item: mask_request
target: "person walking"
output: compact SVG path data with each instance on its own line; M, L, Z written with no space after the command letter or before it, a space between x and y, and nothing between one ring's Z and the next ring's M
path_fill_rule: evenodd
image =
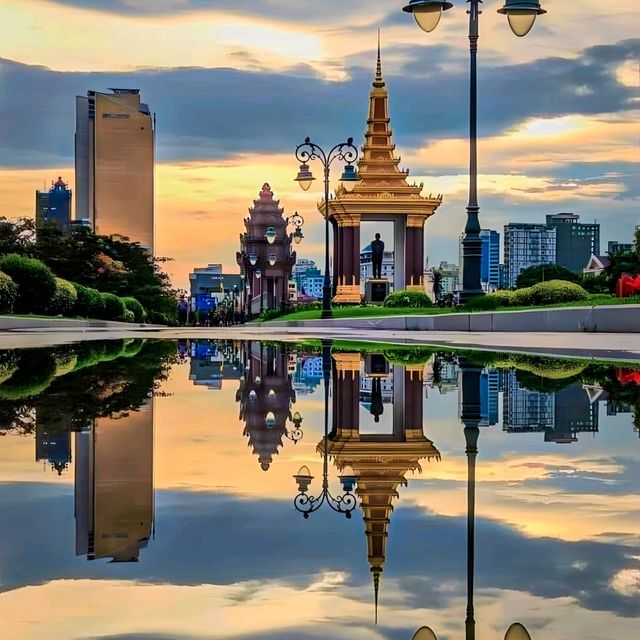
M189 304L184 295L181 295L177 307L178 318L180 326L186 326L188 317Z

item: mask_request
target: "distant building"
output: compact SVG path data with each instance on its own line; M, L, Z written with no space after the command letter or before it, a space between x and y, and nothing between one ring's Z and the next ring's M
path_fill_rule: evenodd
M139 243L153 254L154 242L154 155L155 133L154 119L147 105L141 102L139 90L112 88L109 93L88 90L87 96L76 96L75 169L76 175L76 219L89 219L96 234L111 236L117 234Z
M440 274L440 294L454 293L459 289L460 277L460 271L458 265L442 261L437 269Z
M299 290L299 294L316 299L321 299L324 283L324 277L320 270L316 268L316 269L308 269L301 281L301 289Z
M239 305L243 286L243 278L238 274L222 274L222 264L210 264L206 267L195 268L189 276L192 307L192 311L202 311L207 312L213 308L215 309L225 297L236 297Z
M371 243L361 250L360 255L360 277L362 283L369 279L373 278L373 268ZM382 279L388 279L391 285L391 291L393 288L394 276L395 272L394 265L395 265L394 252L385 250L383 256L381 272Z
M482 241L481 272L481 285L483 290L488 292L498 289L500 285L500 235L496 230L484 229L480 233L480 237Z
M556 263L556 228L540 224L526 223L510 223L504 226L504 260L506 275L506 287L515 287L518 276L525 269L533 266ZM587 263L585 259L580 269Z
M520 384L515 370L511 370L504 373L506 379L503 406L504 414L503 429L508 432L543 432L545 442L570 443L577 441L577 434L583 432L598 432L598 401L592 402L588 392L580 385L574 384L556 392L544 392L528 389Z
M620 253L631 253L634 249L634 243L621 243L617 241L609 241L607 251L608 254L613 255Z
M600 255L600 227L599 223L587 224L579 222L580 216L573 213L559 213L546 216L546 226L556 229L556 264L561 266L575 273L581 273L591 255Z
M47 190L36 190L36 208L35 212L36 228L36 233L47 224L53 224L57 226L63 235L68 235L70 230L72 198L72 193L67 184L59 177L57 181L53 183L51 188Z

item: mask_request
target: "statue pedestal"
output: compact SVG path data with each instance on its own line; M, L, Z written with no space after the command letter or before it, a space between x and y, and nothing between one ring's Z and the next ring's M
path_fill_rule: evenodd
M382 305L386 297L389 295L390 285L389 281L385 279L368 279L365 283L365 302L372 304Z

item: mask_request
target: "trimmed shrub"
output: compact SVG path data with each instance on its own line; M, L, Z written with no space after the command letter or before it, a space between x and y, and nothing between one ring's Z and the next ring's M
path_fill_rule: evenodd
M77 291L72 283L56 276L55 281L56 288L51 300L49 307L49 312L54 315L60 314L67 316L72 314L78 297Z
M132 323L136 322L134 312L128 309L125 309L123 316L122 316L117 320L124 322Z
M18 294L15 303L15 313L46 313L56 289L55 276L49 267L40 261L32 258L23 257L16 254L9 254L0 259L0 269L12 279L18 288Z
M174 326L176 323L170 319L167 315L161 312L155 311L150 311L148 315L148 322L151 324L163 325Z
M463 305L458 306L458 310L463 312L468 311L491 311L503 306L500 299L490 295L478 296L471 299Z
M527 288L519 289L513 292L512 302L511 306L530 306L536 304L531 294L533 288L529 287Z
M426 293L415 291L399 291L390 294L385 299L383 303L383 307L396 308L428 308L434 305Z
M571 282L559 280L553 280L546 282L537 284L529 288L529 296L532 302L529 304L544 305L550 305L565 302L588 300L590 296L588 292L579 285Z
M71 351L65 351L54 354L54 357L56 368L55 367L54 377L60 377L69 373L75 369L77 365L77 356Z
M124 303L121 298L111 293L102 293L101 295L105 308L103 316L103 319L112 320L120 320L125 314L126 308Z
M76 303L74 307L74 313L80 317L91 318L102 318L105 314L105 304L101 294L98 290L75 283L74 288L76 289L77 297Z
M0 384L9 379L15 372L18 368L18 357L15 351L4 350L0 352Z
M499 301L500 306L514 306L515 292L510 290L499 290L492 293L487 296L488 298L495 299Z
M17 286L10 276L0 271L0 313L12 313L18 294L18 288Z
M123 297L122 299L125 305L126 309L133 313L134 319L130 322L138 322L140 323L145 321L147 315L145 310L141 303L136 299L132 297Z

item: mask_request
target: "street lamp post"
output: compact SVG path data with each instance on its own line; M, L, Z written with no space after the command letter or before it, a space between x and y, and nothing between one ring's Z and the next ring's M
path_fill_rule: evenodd
M311 142L310 138L306 138L304 143L297 147L295 153L297 160L301 163L299 172L295 180L304 191L308 190L315 179L307 163L311 160L319 160L323 166L324 180L325 220L325 270L323 288L323 304L321 318L326 319L333 317L331 298L331 279L329 269L329 199L330 177L330 166L336 160L347 163L342 174L341 181L346 190L350 191L360 179L353 163L358 159L358 150L353 144L353 138L348 138L346 142L336 145L327 153L319 146Z
M318 496L308 495L309 486L313 478L307 466L301 467L297 474L293 476L297 483L299 492L294 501L295 508L302 513L304 518L308 518L309 514L319 509L325 501L334 511L345 514L346 518L351 518L351 514L357 505L357 499L353 492L357 481L356 477L353 472L349 473L349 469L345 469L339 477L344 494L335 496L329 492L328 473L328 434L329 390L331 370L331 341L323 340L322 345L323 378L324 386L324 433L323 470L322 489Z
M481 284L481 267L482 245L480 231L477 177L477 55L478 50L480 5L484 0L466 0L469 6L470 76L470 128L469 197L467 208L467 218L462 243L462 267L463 287L460 293L460 302L465 302L474 297L483 295ZM505 0L505 5L497 12L507 15L510 27L516 36L523 37L531 30L537 16L547 12L540 7L540 0ZM444 0L411 0L402 10L412 14L420 28L427 32L433 31L437 27L443 12L453 7L453 3Z

